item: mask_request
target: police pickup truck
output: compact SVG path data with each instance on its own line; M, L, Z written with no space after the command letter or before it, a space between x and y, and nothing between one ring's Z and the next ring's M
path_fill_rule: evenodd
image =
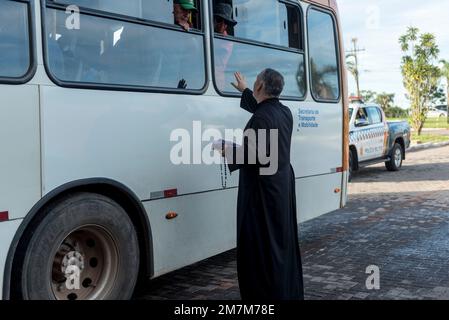
M405 151L410 145L411 130L407 121L386 121L386 116L382 109L377 104L366 104L359 102L351 103L349 110L350 114L350 130L349 179L351 180L353 172L358 170L362 167L378 163L385 162L386 168L390 171L397 171L401 168L403 160L405 160Z

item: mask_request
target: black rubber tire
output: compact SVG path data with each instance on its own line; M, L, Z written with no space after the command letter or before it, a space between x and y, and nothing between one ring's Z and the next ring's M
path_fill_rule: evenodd
M352 182L354 171L354 155L352 150L350 150L349 153L349 163L348 178L348 182Z
M403 161L403 156L404 152L402 147L400 144L396 143L393 148L393 149L391 153L391 157L390 161L385 162L385 165L388 171L395 172L399 171L401 169ZM396 164L394 156L399 148L400 152L401 150L401 161L399 165Z
M131 298L137 281L139 268L139 250L138 241L135 229L129 217L123 208L110 198L101 195L89 193L74 193L60 200L49 208L44 218L35 228L25 253L21 274L21 290L24 300L55 300L51 285L51 270L56 251L69 232L77 228L87 225L94 225L99 226L108 231L115 240L115 247L117 248L118 266L113 284L106 294L103 300L127 300Z

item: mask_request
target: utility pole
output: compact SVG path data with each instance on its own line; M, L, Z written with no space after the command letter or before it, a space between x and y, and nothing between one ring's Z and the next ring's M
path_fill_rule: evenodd
M361 52L365 51L365 49L361 49L357 47L358 39L354 38L350 40L353 44L353 49L347 52L347 57L351 56L354 57L355 63L355 69L353 73L356 82L357 90L357 96L361 98L360 84L359 77L358 58L358 53Z

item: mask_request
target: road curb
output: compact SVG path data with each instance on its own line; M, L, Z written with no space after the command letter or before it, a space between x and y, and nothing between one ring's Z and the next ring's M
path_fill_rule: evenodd
M434 143L428 143L411 146L408 150L407 148L407 152L412 152L429 149L434 148L438 148L442 147L449 146L449 141L444 141L446 142Z

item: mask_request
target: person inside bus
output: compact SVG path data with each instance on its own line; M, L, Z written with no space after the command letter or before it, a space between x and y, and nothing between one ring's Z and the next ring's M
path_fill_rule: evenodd
M226 83L226 70L233 51L234 42L221 40L215 42L215 77L219 90L224 91ZM230 28L234 28L238 22L234 20L232 16L233 10L230 4L221 2L217 2L214 7L214 29L215 33L224 36L229 36Z
M237 21L234 20L232 16L233 11L232 6L227 3L217 2L214 7L214 28L215 32L224 36L228 36L231 26L232 28L237 25Z
M173 10L175 24L181 27L186 31L190 31L190 29L194 27L193 22L192 12L193 13L199 12L195 6L194 0L174 0L174 12ZM178 83L177 88L180 89L187 89L188 84L185 78L181 78ZM188 54L188 49L187 52Z
M181 26L185 31L189 31L193 26L192 19L192 13L198 11L196 7L195 8L194 0L174 0L174 10L173 12L174 16L175 24Z
M293 128L293 117L290 109L282 104L279 99L285 84L284 78L277 70L265 69L259 74L252 90L248 88L245 78L238 72L234 74L237 82L232 84L242 95L240 107L253 114L245 129L246 138L241 146L226 142L214 144L213 148L228 160L230 172L240 170L237 206L237 266L239 286L242 300L246 301L259 300L273 301L284 300L304 300L302 267L298 236L298 229L295 184L295 175L290 159Z

